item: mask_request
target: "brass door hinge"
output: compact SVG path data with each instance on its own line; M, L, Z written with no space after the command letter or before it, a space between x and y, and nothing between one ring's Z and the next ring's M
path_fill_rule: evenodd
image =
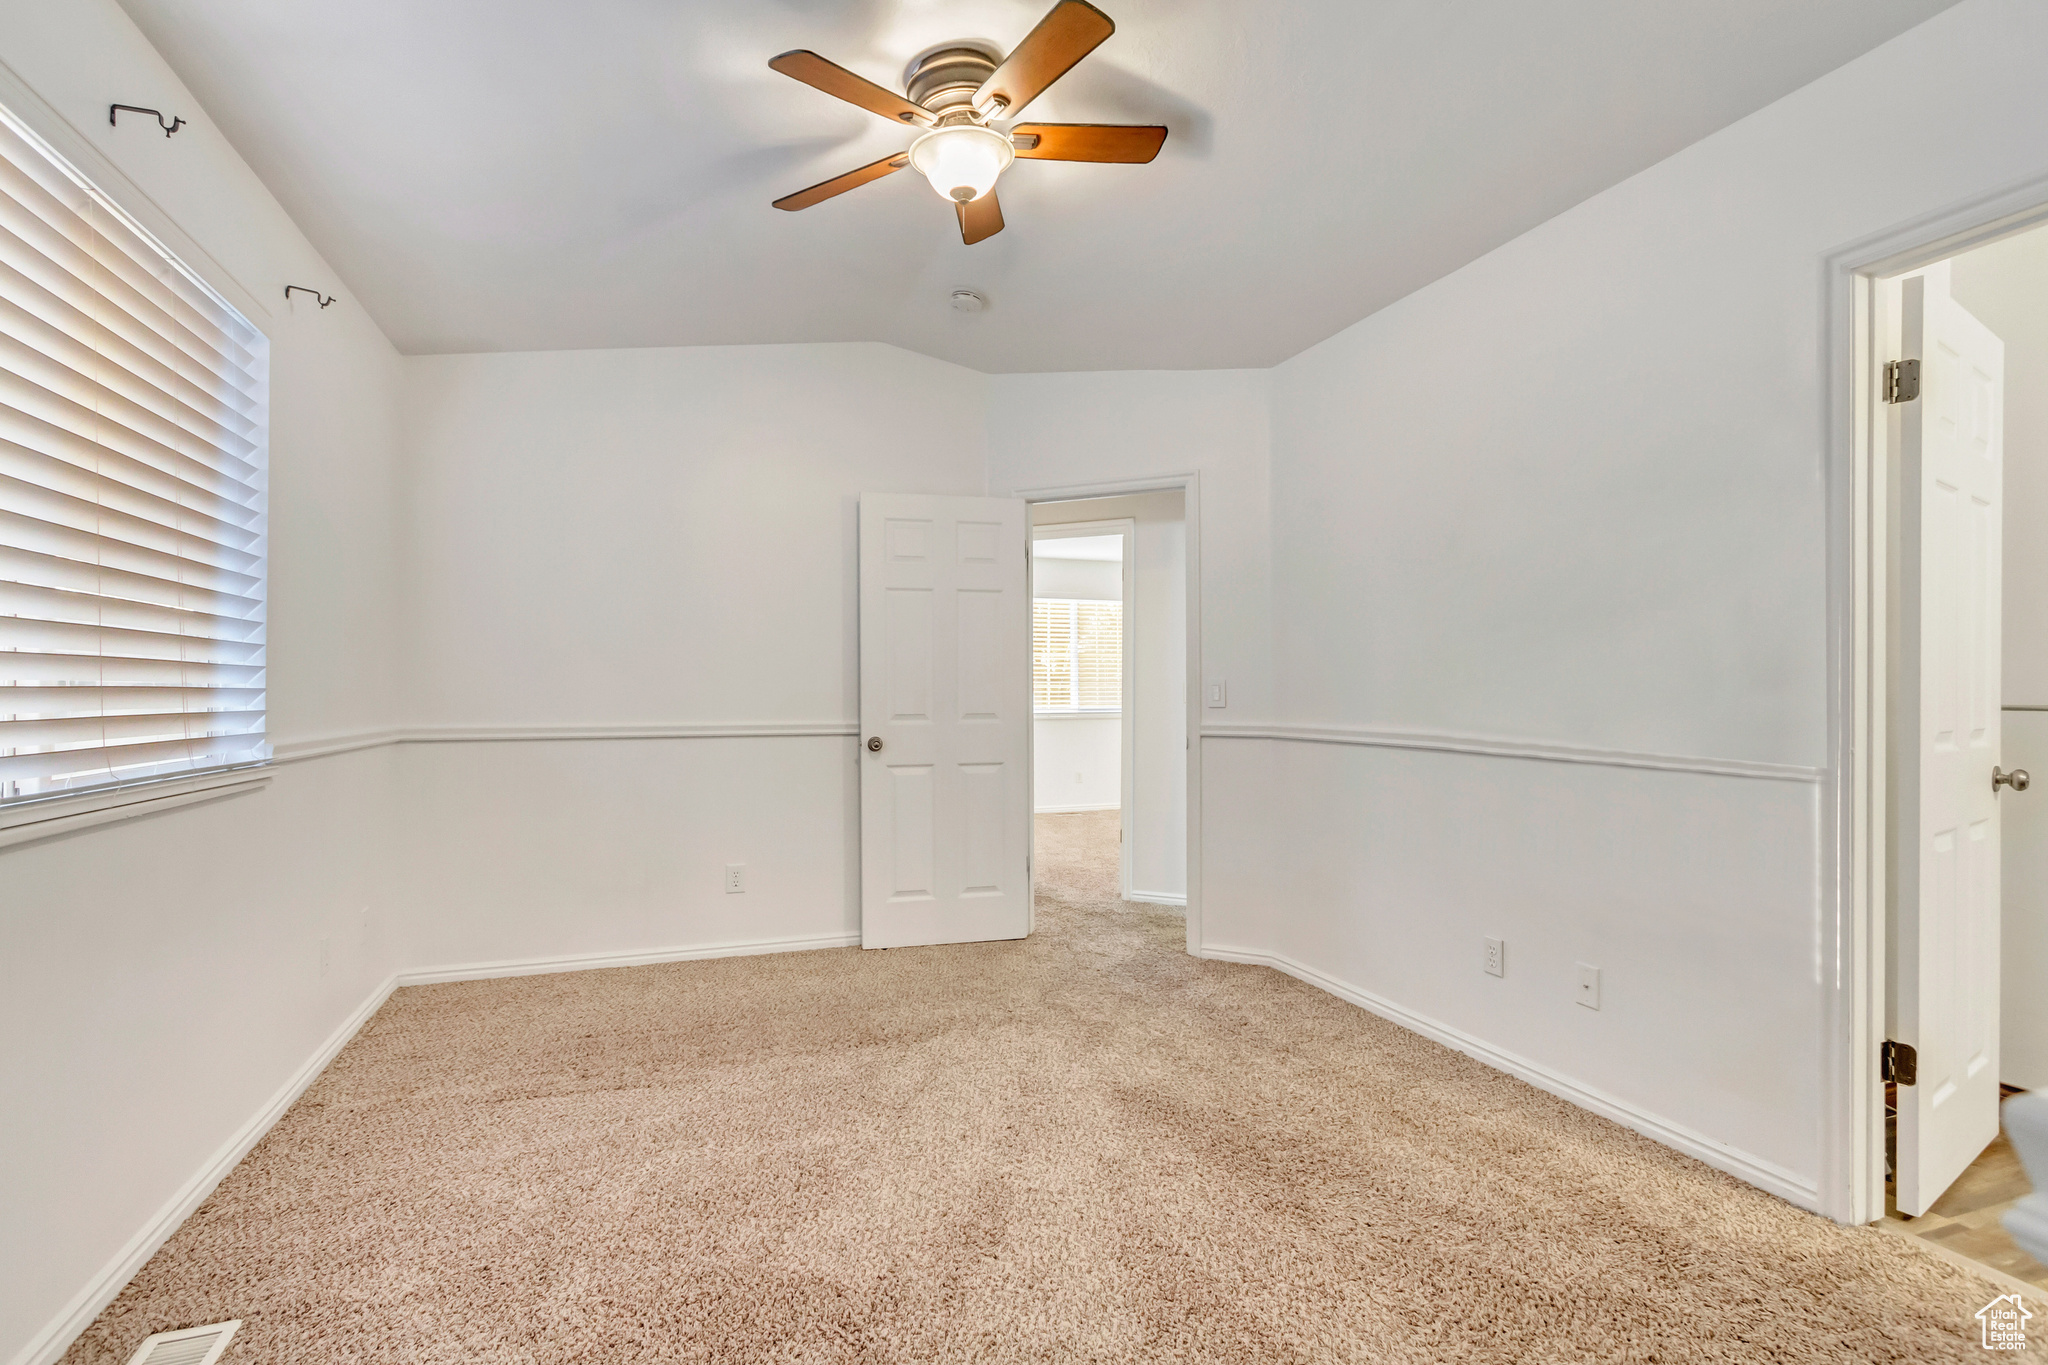
M1893 404L1913 401L1920 396L1920 362L1917 358L1885 363L1883 386L1885 402Z
M1886 1040L1881 1047L1881 1079L1905 1086L1917 1085L1917 1053L1913 1046Z

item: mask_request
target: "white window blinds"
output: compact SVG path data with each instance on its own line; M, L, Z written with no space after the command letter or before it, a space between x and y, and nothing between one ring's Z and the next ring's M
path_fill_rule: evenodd
M266 342L254 328L24 126L0 109L0 803L258 760L268 755L264 734Z
M1040 598L1033 601L1034 705L1037 710L1068 710L1119 709L1122 701L1122 602Z

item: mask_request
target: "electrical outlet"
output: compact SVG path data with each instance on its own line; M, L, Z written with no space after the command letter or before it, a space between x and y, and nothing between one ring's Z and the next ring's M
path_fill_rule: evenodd
M1497 977L1504 977L1505 957L1504 940L1488 936L1484 941L1484 969L1487 974Z
M1075 783L1079 785L1084 783L1084 773L1077 771L1074 776Z
M725 891L729 894L737 894L745 892L745 866L740 864L730 864L726 866L725 881Z
M1601 971L1599 967L1581 962L1577 964L1578 979L1576 1000L1578 1004L1594 1010L1601 1009Z
M331 955L330 938L323 937L318 940L318 961L320 975L324 977L328 974L331 961Z

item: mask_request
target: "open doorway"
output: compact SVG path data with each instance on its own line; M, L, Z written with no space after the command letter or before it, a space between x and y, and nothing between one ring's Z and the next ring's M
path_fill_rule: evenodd
M1184 494L1178 489L1031 504L1034 865L1038 893L1078 912L1173 915L1184 935L1187 880L1187 544Z
M2028 796L2028 768L2048 774L2048 550L2032 532L2048 518L2048 228L2034 228L1877 282L1873 297L1875 420L1886 493L1885 807L1886 1225L2044 1289L2048 1267L2013 1241L2002 1219L2032 1188L2000 1121L2001 1100L2048 1084L2048 789Z

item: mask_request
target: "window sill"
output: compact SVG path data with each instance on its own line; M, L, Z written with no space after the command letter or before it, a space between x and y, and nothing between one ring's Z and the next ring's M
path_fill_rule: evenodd
M273 775L267 762L188 776L166 777L121 788L40 799L0 807L0 849L107 823L130 819L267 785Z
M1034 719L1039 720L1077 720L1111 718L1121 718L1121 709L1109 708L1107 709L1073 710L1039 710L1034 712Z

